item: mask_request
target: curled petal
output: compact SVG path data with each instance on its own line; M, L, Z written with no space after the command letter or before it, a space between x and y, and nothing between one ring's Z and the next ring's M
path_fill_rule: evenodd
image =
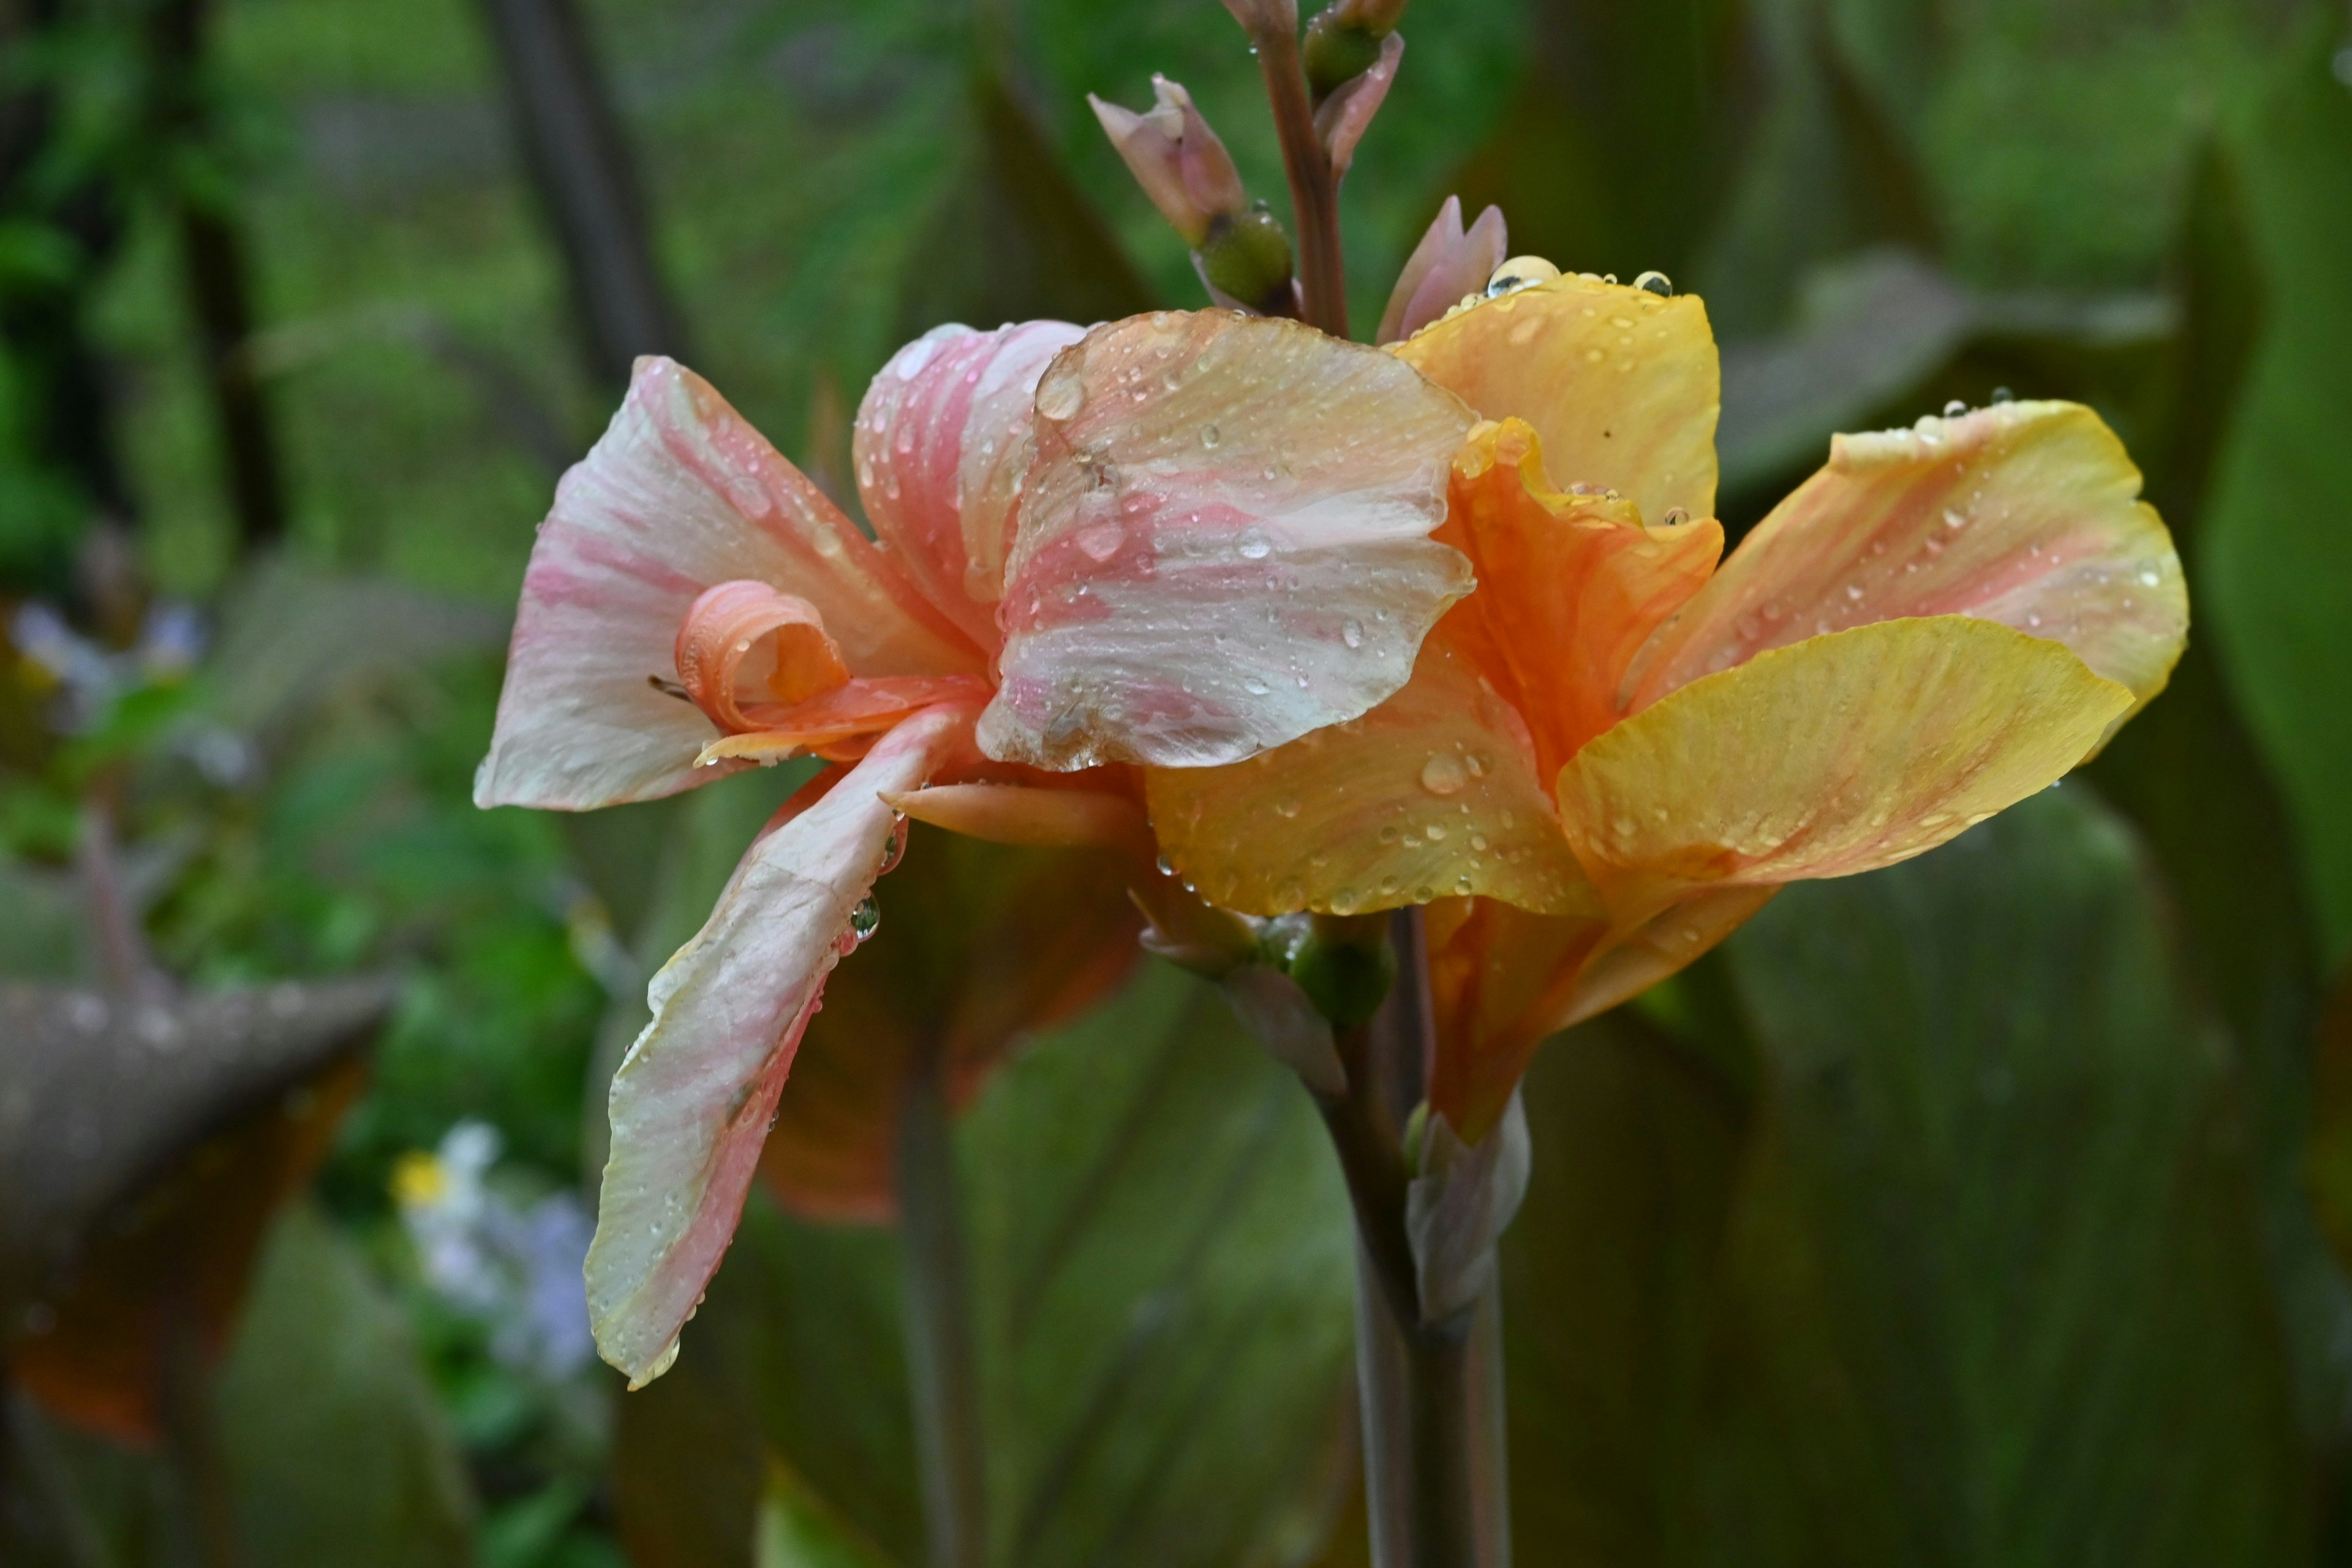
M1863 872L1920 854L2057 779L2084 757L2132 700L2128 689L2097 676L2063 647L1970 616L1938 616L1874 624L1797 643L1689 684L1591 742L1560 773L1562 825L1622 926L1644 921L1697 887L1765 884Z
M1418 332L1392 351L1489 419L1522 418L1537 431L1554 479L1615 489L1633 502L1644 518L1664 521L1675 510L1696 519L1713 515L1717 472L1714 437L1720 402L1719 363L1704 307L1695 296L1661 297L1645 290L1566 275L1475 304Z
M992 757L1059 770L1117 761L1192 766L1232 762L1366 710L1403 685L1428 627L1471 586L1467 562L1427 536L1443 521L1447 466L1471 419L1458 402L1386 354L1286 321L1216 311L1153 313L1099 328L1058 357L1038 385L1039 438L1006 577L1000 693L982 720L981 744Z
M1336 89L1315 114L1318 133L1328 155L1334 179L1343 177L1351 163L1354 151L1393 83L1405 44L1402 35L1391 32L1381 42L1379 56L1368 69Z
M648 992L655 1016L617 1071L610 1093L612 1142L586 1272L591 1321L601 1353L638 1386L667 1369L680 1332L732 1237L777 1099L856 908L881 870L897 817L879 795L912 788L969 742L971 708L942 705L916 715L892 731L823 796L761 839L749 854L703 929L655 976Z
M1127 796L1108 792L976 784L938 786L888 796L889 804L908 816L956 834L998 844L1038 847L1096 847L1137 848L1151 843L1150 827L1140 806Z
M584 809L675 793L714 775L694 772L695 754L714 736L709 718L656 687L675 667L676 640L688 610L707 588L739 578L763 582L809 603L832 629L849 668L866 676L982 671L982 654L937 613L860 531L697 376L667 359L640 359L628 396L596 447L564 477L527 570L493 740L476 779L476 804Z
M1437 320L1465 297L1482 291L1491 275L1507 257L1507 229L1500 208L1489 205L1465 232L1458 196L1449 195L1431 226L1406 261L1384 311L1374 341L1384 345L1410 336Z
M1152 769L1146 775L1152 822L1169 862L1216 905L1249 914L1272 915L1305 910L1349 914L1426 902L1438 896L1479 892L1539 910L1598 914L1601 905L1559 833L1524 725L1441 629L1422 651L1413 679L1401 692L1362 718L1313 733L1244 763L1213 768Z
M1706 584L1721 552L1722 530L1713 519L1648 527L1626 500L1558 493L1546 479L1541 451L1529 426L1516 419L1475 428L1454 460L1449 522L1439 537L1470 555L1481 586L1448 620L1449 636L1458 623L1481 668L1525 718L1534 739L1538 776L1549 779L1590 739L1618 721L1617 695L1625 669L1656 627Z
M1639 708L1693 679L1821 632L1902 616L1970 615L2063 643L2095 671L2133 689L2136 709L2161 689L2184 644L2189 613L2185 579L2169 537L2153 509L2138 500L2141 478L2113 434L2091 409L2062 402L1999 405L1953 419L1923 419L1912 429L1834 438L1830 463L1777 507L1642 657L1630 705Z
M819 613L804 600L756 582L732 581L709 589L695 600L678 631L675 647L675 664L687 694L716 723L730 732L753 728L741 710L742 682L749 680L755 697L793 705L845 684L850 677L837 643L826 634Z
M998 640L993 607L1001 595L1012 515L1034 448L1033 395L1038 377L1055 353L1082 336L1082 328L1041 320L986 331L943 325L900 350L868 385L854 429L854 451L860 498L881 542L929 600L979 646L993 651Z

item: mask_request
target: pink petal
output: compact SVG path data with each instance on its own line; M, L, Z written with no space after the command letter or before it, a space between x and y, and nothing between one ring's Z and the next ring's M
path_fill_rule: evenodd
M1405 45L1401 34L1391 33L1382 40L1379 55L1371 68L1339 87L1316 114L1317 131L1327 150L1335 180L1343 176L1350 165L1357 146L1392 85Z
M651 684L675 676L675 643L687 610L707 588L735 578L765 582L814 605L854 672L864 676L980 672L982 654L939 616L864 535L697 375L667 359L646 358L606 434L561 483L526 574L494 737L476 780L476 804L583 809L677 793L724 770L694 770L695 756L719 731L698 709Z
M1375 341L1384 344L1405 339L1439 318L1466 295L1481 292L1507 255L1507 228L1500 208L1489 205L1465 232L1458 197L1451 195L1403 267L1382 317Z
M656 975L648 991L655 1016L614 1076L610 1096L612 1152L604 1173L597 1232L585 1266L591 1317L601 1354L639 1385L662 1373L675 1357L678 1335L730 1241L794 1052L858 906L880 874L898 818L880 795L916 788L969 742L974 709L954 704L925 710L893 731L826 794L755 844L703 929Z
M1465 558L1427 537L1444 520L1449 461L1472 421L1465 405L1390 355L1290 321L1217 311L1155 313L1100 327L1056 359L1037 387L1038 440L1007 571L999 694L981 721L982 748L992 757L1060 770L1117 761L1184 766L1230 763L1366 711L1404 685L1426 631L1472 585Z
M2186 638L2187 585L2168 535L2153 510L2138 500L2141 478L2115 437L2090 409L2063 403L2011 403L1894 432L1834 437L1829 465L1792 493L1738 546L1719 572L1643 652L1628 685L1634 710L1697 678L1815 635L1893 618L1960 614L2065 644L2095 672L2132 689L2136 708L2159 690Z
M956 325L939 328L900 350L870 384L861 405L854 437L860 496L880 540L929 600L980 646L992 651L999 642L994 608L1001 594L1013 506L1034 447L1032 399L1038 378L1055 353L1083 336L1083 328L1043 320L982 332Z

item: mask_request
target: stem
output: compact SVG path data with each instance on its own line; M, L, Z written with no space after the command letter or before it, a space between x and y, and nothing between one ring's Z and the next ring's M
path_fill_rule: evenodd
M1397 1130L1424 1092L1433 1027L1421 910L1399 910L1391 932L1399 955L1399 981L1373 1022L1339 1037L1350 1089L1345 1096L1317 1096L1355 1207L1359 1239L1358 1368L1366 1436L1367 1490L1375 1568L1508 1568L1507 1476L1503 1440L1498 1300L1492 1285L1477 1307L1434 1324L1423 1321L1407 1218L1412 1173Z
M217 1439L209 1367L197 1338L194 1310L187 1291L182 1289L173 1304L173 1323L165 1333L160 1403L167 1456L195 1532L199 1563L205 1568L238 1568L245 1559L239 1544L229 1479Z
M986 1551L984 1447L960 1209L941 1054L935 1041L919 1046L909 1067L897 1147L896 1171L903 1256L905 1331L932 1568L980 1568Z
M140 921L122 882L110 808L101 792L94 791L84 799L77 855L103 978L109 990L122 995L143 989L152 972Z
M1343 258L1338 221L1338 182L1315 123L1295 29L1270 26L1251 31L1268 94L1290 188L1298 242L1305 314L1307 322L1334 336L1345 339L1349 333Z

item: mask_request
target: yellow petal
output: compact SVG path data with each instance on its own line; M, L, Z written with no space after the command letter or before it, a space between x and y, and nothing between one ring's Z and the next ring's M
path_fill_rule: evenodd
M2063 775L2132 703L2129 689L2097 676L2063 646L1966 616L1883 622L1803 641L1693 682L1591 742L1560 773L1559 798L1566 833L1622 923L1648 919L1697 886L1756 886L1864 871L1919 854Z
M1742 543L1712 581L1639 658L1630 705L1635 710L1685 682L1807 637L1894 617L1969 614L2063 643L2096 673L2132 689L2136 707L2160 690L2183 646L2189 616L2185 580L2169 536L2153 509L2137 500L2141 478L2114 435L2092 410L2069 403L2002 404L1952 419L1924 419L1912 429L1835 437L1829 465L1788 497Z
M1455 894L1482 893L1550 913L1598 912L1599 905L1559 833L1522 721L1441 629L1425 646L1405 689L1360 720L1327 729L1243 763L1221 767L1148 770L1148 798L1161 848L1176 869L1215 904L1245 913L1266 915L1308 909L1342 913L1367 912Z
M1560 493L1550 486L1536 436L1523 421L1476 426L1454 459L1447 526L1435 536L1471 557L1480 586L1446 624L1528 721L1537 747L1538 777L1550 777L1587 741L1619 720L1618 691L1629 664L1657 626L1705 584L1721 552L1722 530L1711 518L1649 527L1626 500Z
M1639 289L1567 276L1482 302L1424 329L1392 351L1489 419L1523 418L1538 431L1551 476L1563 484L1587 483L1619 489L1648 519L1663 521L1676 508L1694 517L1712 516L1717 472L1714 441L1721 392L1717 356L1704 307L1693 295L1667 299Z

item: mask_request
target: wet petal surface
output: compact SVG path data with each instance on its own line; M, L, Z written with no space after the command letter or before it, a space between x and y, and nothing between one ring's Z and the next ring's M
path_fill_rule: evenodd
M583 809L670 794L715 775L693 770L696 754L718 731L702 711L655 686L675 674L676 641L688 609L705 590L733 579L758 580L805 601L820 614L852 670L867 676L981 671L981 653L937 614L863 534L699 378L669 360L646 359L604 437L563 479L526 574L492 744L476 779L476 804Z
M1098 329L1056 361L1038 384L1039 437L1000 608L1002 689L982 721L981 742L992 756L1060 770L1115 760L1193 767L1232 762L1366 710L1403 685L1426 630L1471 585L1467 562L1428 536L1444 520L1447 468L1471 417L1459 403L1387 354L1289 322L1214 310L1141 316Z
M880 795L915 787L969 743L971 706L927 709L893 731L826 793L755 844L703 928L655 977L648 991L655 1016L617 1071L610 1092L611 1154L604 1173L597 1233L585 1267L591 1317L601 1354L639 1385L667 1368L683 1327L730 1240L793 1055L858 908L882 868L898 820Z
M2131 700L2128 689L2098 677L2063 647L1969 616L1941 616L1879 623L1798 643L1690 684L1595 739L1562 771L1558 786L1566 833L1622 924L1647 921L1693 888L1725 884L1760 885L1861 872L1917 855L2053 781L2080 761Z
M943 325L900 350L874 379L862 401L853 437L859 495L879 538L929 599L980 645L992 651L998 641L994 607L1001 595L1013 510L1034 450L1033 397L1038 377L1057 352L1083 336L1084 328L1042 320L985 331Z
M1454 461L1449 522L1439 537L1471 556L1480 586L1447 620L1447 635L1460 635L1489 678L1525 718L1536 743L1538 776L1550 779L1578 749L1621 717L1616 698L1626 668L1654 630L1705 584L1721 552L1722 529L1711 519L1647 528L1629 500L1563 494L1551 489L1533 431L1518 420L1476 428Z
M1214 904L1262 916L1307 909L1338 913L1367 912L1458 894L1483 893L1538 910L1597 912L1599 904L1559 831L1523 724L1442 629L1424 647L1411 684L1361 719L1327 729L1244 763L1215 768L1152 769L1146 776L1153 826L1171 865Z
M1398 345L1394 352L1489 419L1522 418L1537 430L1552 479L1564 486L1585 483L1618 489L1649 520L1664 522L1676 508L1696 519L1713 516L1717 471L1714 438L1721 393L1717 354L1704 308L1695 296L1662 298L1646 290L1565 276L1463 309Z
M1834 438L1830 464L1788 497L1739 546L1712 582L1642 656L1631 705L1637 709L1696 678L1820 633L1899 616L1972 615L2064 644L2095 671L2133 689L2137 707L2160 689L2185 641L2188 610L2185 579L2167 530L2139 496L2140 476L2112 433L2089 408L2064 403L2003 404L1950 419L1924 418L1912 429Z

